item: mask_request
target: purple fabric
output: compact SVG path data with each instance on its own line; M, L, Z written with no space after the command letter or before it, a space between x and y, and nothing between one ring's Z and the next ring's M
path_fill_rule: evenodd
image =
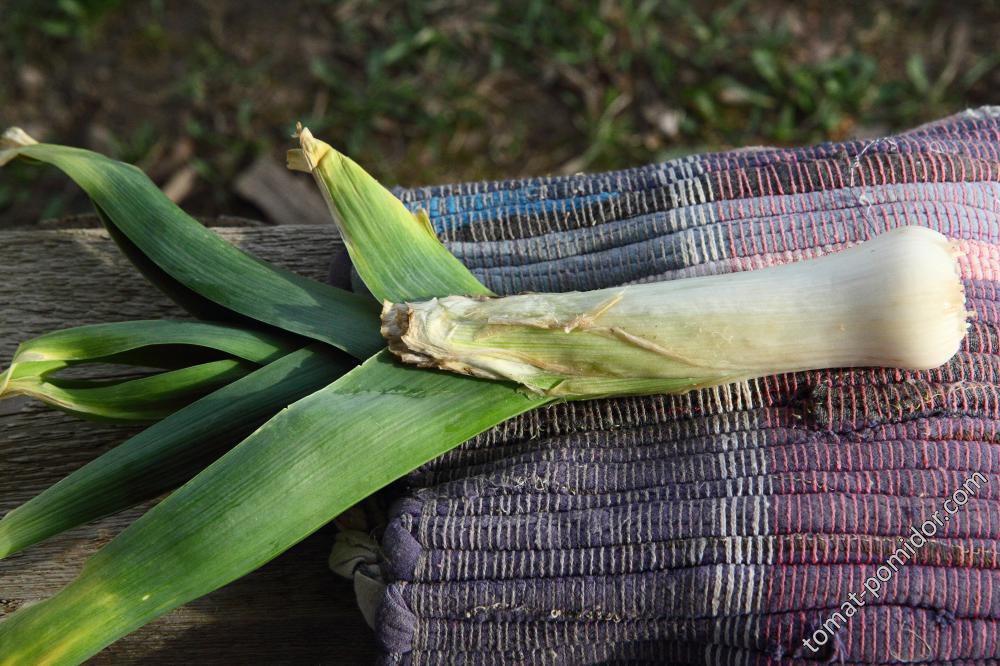
M376 626L386 664L641 663L773 664L832 659L845 663L983 663L1000 656L1000 352L998 343L1000 251L1000 109L975 109L894 137L796 149L751 149L697 156L617 173L435 187L398 192L408 206L426 208L441 238L496 291L589 289L623 283L752 269L823 254L900 225L929 226L961 241L963 280L975 319L961 352L945 367L925 373L863 368L782 375L681 395L558 404L505 422L411 474L382 540L391 575ZM817 653L802 646L921 524L976 473L987 480L863 607L829 634Z

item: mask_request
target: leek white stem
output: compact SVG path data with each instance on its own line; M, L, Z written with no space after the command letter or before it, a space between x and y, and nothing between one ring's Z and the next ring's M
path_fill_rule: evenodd
M538 393L569 398L656 393L673 393L777 373L838 367L879 366L919 370L941 366L957 352L967 328L964 292L954 246L942 235L926 228L908 227L889 232L865 243L815 259L753 271L591 291L556 294L526 294L500 298L452 296L415 303L384 303L382 331L392 351L406 362L487 378L515 381Z

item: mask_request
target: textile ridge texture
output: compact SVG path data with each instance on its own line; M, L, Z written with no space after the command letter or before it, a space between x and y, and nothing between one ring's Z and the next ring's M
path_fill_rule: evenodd
M903 225L930 226L960 242L962 275L974 320L960 353L944 368L926 372L864 369L795 373L678 395L559 404L507 421L409 475L382 542L391 575L375 625L385 662L402 664L619 663L777 664L809 659L856 663L971 662L1000 655L1000 295L1000 107L971 110L890 138L790 149L757 148L702 155L615 173L422 188L397 192L410 208L425 208L443 241L477 276L498 293L584 289L759 268L823 254ZM990 480L845 624L815 654L802 645L894 550L977 470Z

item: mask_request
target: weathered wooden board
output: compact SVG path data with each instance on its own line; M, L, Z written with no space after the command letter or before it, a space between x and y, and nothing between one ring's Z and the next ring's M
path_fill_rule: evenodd
M336 578L325 566L334 531L326 527L292 550L247 577L175 611L109 647L91 662L95 664L347 664L372 662L374 652L372 635L356 607L350 583ZM92 229L0 231L0 366L8 360L20 340L54 329L87 323L184 315L131 268L102 230ZM132 428L83 422L25 401L0 402L0 513L6 512L128 436ZM143 506L67 533L0 562L0 616L49 596L74 576L86 558L145 510ZM217 229L228 240L268 260L314 278L325 279L331 256L341 248L331 227L277 227Z

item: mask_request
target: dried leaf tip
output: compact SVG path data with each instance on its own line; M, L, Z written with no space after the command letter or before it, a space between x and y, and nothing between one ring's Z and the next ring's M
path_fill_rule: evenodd
M6 129L0 138L0 148L8 149L21 147L39 143L36 140L19 127L14 126Z
M28 134L21 128L15 126L6 129L0 137L0 166L4 166L18 155L17 149L30 145L39 143L35 139Z
M334 149L328 144L315 138L309 129L305 127L300 122L296 124L295 137L299 139L300 148L287 151L286 156L288 169L310 173L317 167L322 159Z

